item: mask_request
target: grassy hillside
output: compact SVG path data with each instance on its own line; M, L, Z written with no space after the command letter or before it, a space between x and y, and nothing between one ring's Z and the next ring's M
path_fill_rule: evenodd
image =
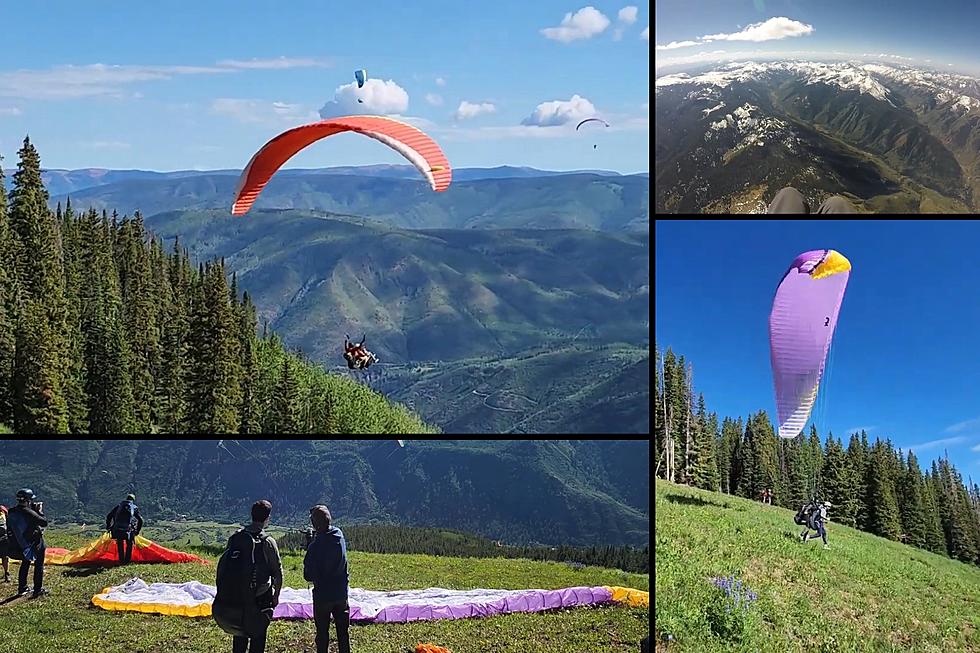
M107 586L121 584L136 574L148 582L185 582L191 580L214 584L215 565L180 564L85 570L49 566L45 582L53 594L42 599L0 605L0 650L15 652L74 653L95 648L104 653L216 653L230 650L231 640L210 618L195 619L103 611L90 605L91 597ZM376 653L402 653L413 649L418 642L435 642L457 653L553 653L557 651L582 651L610 653L635 653L638 641L649 632L649 610L639 608L607 607L536 614L515 614L484 619L351 627L352 650ZM430 587L465 588L557 588L582 585L623 585L648 590L649 576L591 567L576 569L563 564L499 559L478 560L412 555L350 553L351 586L379 590L409 589ZM314 628L312 621L277 621L269 629L268 653L290 653L313 650ZM302 576L302 554L284 554L285 586L307 588ZM48 538L49 546L75 547L82 538L58 532ZM221 550L217 547L181 547L216 562Z
M980 569L833 523L833 509L828 527L829 550L816 541L801 544L792 512L740 498L667 483L656 480L656 639L673 637L670 645L658 650L709 653L716 651L834 651L838 652L907 651L923 652L980 651ZM733 575L758 596L745 613L739 607L730 612L711 579Z
M358 215L403 228L448 229L523 228L545 229L576 228L610 231L649 231L649 178L637 175L620 176L580 173L541 177L484 179L454 182L448 191L434 194L422 180L295 172L274 176L257 201L255 209L305 209ZM218 209L227 217L237 182L237 175L216 174L169 178L131 179L75 191L69 195L76 210L91 207L127 214L140 210L146 217L169 211L196 209ZM52 193L51 204L64 203L68 196Z

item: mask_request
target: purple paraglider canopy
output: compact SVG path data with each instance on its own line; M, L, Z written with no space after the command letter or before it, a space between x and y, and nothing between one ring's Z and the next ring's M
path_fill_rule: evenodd
M835 250L806 251L793 261L776 290L769 321L770 349L775 389L780 438L794 438L802 431L809 417L816 398L851 268L850 262Z

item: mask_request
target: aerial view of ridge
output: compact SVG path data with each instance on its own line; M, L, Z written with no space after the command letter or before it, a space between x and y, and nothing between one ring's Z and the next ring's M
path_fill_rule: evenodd
M876 2L841 2L803 3L792 0L759 0L740 2L662 0L656 3L655 42L655 214L781 214L836 213L901 215L922 213L975 214L980 211L980 41L974 36L980 20L980 2L957 0L930 5L904 0L884 6Z

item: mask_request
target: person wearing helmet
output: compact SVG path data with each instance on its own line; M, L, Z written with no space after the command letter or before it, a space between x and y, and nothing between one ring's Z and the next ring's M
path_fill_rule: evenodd
M131 562L135 537L139 534L143 526L143 519L138 507L135 502L135 495L129 493L125 500L111 510L106 517L106 530L117 543L117 553L119 564L125 564Z
M37 501L33 491L25 487L16 493L17 505L8 511L8 525L10 532L23 556L19 574L18 596L23 596L31 591L27 584L27 580L31 564L34 563L34 575L33 598L38 598L49 593L43 586L44 566L46 548L43 536L43 530L48 524L43 512L43 502Z
M2 557L3 579L4 583L10 582L9 569L9 558L7 554L9 545L7 525L7 518L8 510L5 505L0 505L0 557Z
M833 505L828 501L824 501L818 505L816 509L810 514L807 523L807 528L801 536L801 541L805 543L811 538L810 529L818 532L812 539L816 539L818 536L822 539L824 548L828 549L827 535L825 527L825 523L829 521L828 510Z

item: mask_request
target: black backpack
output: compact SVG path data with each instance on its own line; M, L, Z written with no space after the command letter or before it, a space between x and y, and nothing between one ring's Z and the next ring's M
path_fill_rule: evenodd
M799 509L799 510L794 517L794 522L798 525L809 525L811 515L816 509L816 504L809 502Z
M113 518L112 529L114 531L128 534L134 532L138 522L136 516L137 505L130 500L125 500L117 507Z
M265 556L265 542L269 535L262 533L256 536L243 528L234 534L229 540L228 546L222 557L221 571L216 579L217 591L215 601L229 605L246 605L255 603L257 587L266 583L271 577L271 569Z
M265 556L265 540L269 537L264 534L254 535L242 528L232 536L219 564L219 571L216 579L217 591L212 606L212 616L219 627L230 635L250 637L254 636L261 620L267 625L272 615L271 606L258 606L255 589L271 577L270 567Z

